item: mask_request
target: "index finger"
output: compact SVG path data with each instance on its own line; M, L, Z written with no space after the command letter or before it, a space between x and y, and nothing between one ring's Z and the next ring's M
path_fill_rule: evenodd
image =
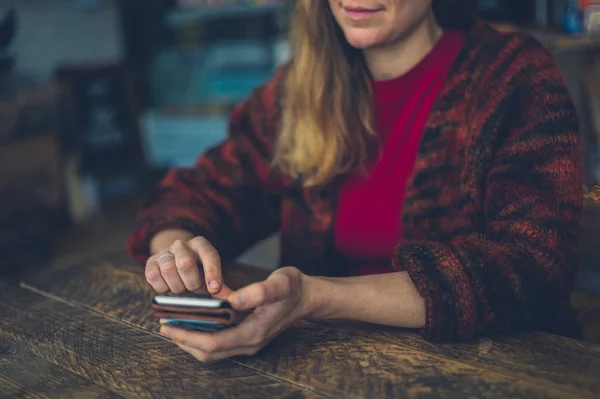
M202 265L204 273L207 288L210 294L213 295L220 294L224 286L222 272L221 260L217 250L203 237L196 237L189 241L190 248L195 252Z

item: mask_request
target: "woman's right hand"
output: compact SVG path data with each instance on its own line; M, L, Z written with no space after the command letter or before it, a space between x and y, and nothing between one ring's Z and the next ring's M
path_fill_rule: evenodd
M224 284L222 273L221 259L216 249L203 237L197 237L189 238L184 236L173 241L168 247L158 251L147 260L145 275L148 282L157 292L162 294L170 292L180 294L186 291L197 293L209 292L212 296L226 298L233 291Z

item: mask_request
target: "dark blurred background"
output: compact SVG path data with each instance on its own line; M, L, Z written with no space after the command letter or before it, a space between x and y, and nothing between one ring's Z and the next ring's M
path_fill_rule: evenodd
M104 251L122 248L145 194L170 167L190 166L203 151L227 137L227 119L232 106L244 99L257 86L265 82L277 67L290 57L285 33L291 1L257 0L0 0L0 252L2 273L17 273L39 266L68 263ZM533 34L555 54L564 74L580 114L586 164L586 211L583 243L584 261L577 292L600 295L600 0L480 0L478 15L504 30L520 30ZM269 268L274 266L277 256L277 236L245 254L243 261Z

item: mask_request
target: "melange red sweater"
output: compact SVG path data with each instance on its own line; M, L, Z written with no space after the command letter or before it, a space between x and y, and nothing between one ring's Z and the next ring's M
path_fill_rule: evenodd
M477 335L533 329L562 334L569 314L569 296L579 259L579 236L582 207L582 172L576 112L555 61L537 41L525 35L500 33L478 20L470 29L466 42L446 79L429 114L402 207L403 236L391 260L395 270L406 270L426 302L426 324L421 333L427 339L435 341L469 339ZM140 264L146 262L151 236L165 228L181 228L208 238L225 258L233 258L254 243L279 230L282 236L282 265L292 265L311 275L344 275L344 263L340 261L333 239L341 178L324 188L309 188L269 167L279 125L283 67L269 83L255 91L231 116L230 139L200 157L194 168L171 171L148 201L127 247Z

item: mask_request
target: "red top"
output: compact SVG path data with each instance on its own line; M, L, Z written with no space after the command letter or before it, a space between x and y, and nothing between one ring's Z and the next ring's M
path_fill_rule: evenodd
M429 113L441 87L466 39L466 32L448 30L429 53L414 67L402 76L389 80L373 82L375 101L376 120L383 144L381 156L375 164L370 167L368 176L351 176L342 185L335 228L335 245L340 254L349 259L349 275L361 275L391 272L391 260L395 248L401 241L402 233L401 210L404 199L406 183L412 172L421 139Z

